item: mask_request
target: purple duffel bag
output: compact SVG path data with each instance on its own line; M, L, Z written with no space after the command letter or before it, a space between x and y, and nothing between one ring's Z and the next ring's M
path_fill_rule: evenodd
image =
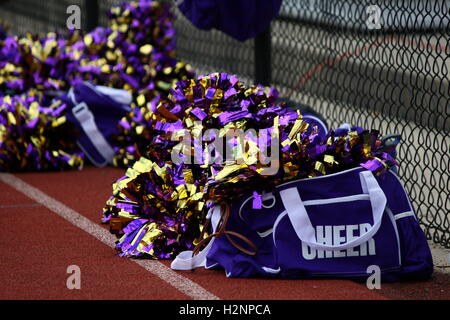
M365 279L369 276L368 267L374 265L380 268L382 281L396 281L410 279L426 279L432 274L433 266L430 249L405 190L396 174L389 171L376 178L369 170L359 167L337 173L314 178L298 180L279 185L273 190L262 195L263 201L261 209L253 209L253 195L249 194L232 203L230 211L223 206L213 207L208 214L213 227L211 239L205 248L196 255L191 251L182 252L171 264L174 270L188 270L202 266L206 268L223 268L228 277L252 277L256 276L286 278L340 278ZM222 218L226 215L225 226Z
M58 97L72 109L66 116L69 122L74 123L80 130L80 135L77 140L77 144L91 162L95 165L101 167L111 164L115 153L110 140L111 137L118 132L118 123L131 109L130 105L132 101L132 95L123 89L116 89L104 86L94 85L88 82L84 82L77 84L69 90L68 94Z

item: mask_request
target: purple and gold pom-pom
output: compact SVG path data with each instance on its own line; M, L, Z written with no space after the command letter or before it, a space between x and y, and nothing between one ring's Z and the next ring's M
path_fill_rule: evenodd
M145 151L153 130L146 106L148 101L152 101L168 94L169 90L178 80L191 78L193 74L189 65L175 58L175 46L173 20L169 4L150 0L142 0L123 3L113 7L108 14L109 26L105 28L99 27L87 34L77 31L72 31L66 36L54 33L50 33L43 37L28 34L21 38L10 36L0 40L0 96L5 95L2 100L0 136L4 137L0 150L2 171L32 170L58 170L82 167L84 156L82 152L72 149L77 137L73 130L69 130L59 136L55 136L61 126L56 128L55 123L61 123L68 108L60 108L50 103L50 96L67 91L72 86L83 81L126 90L133 94L132 111L118 123L119 131L112 141L116 156L113 163L117 166L128 166L139 158L140 152ZM22 123L28 122L29 112L33 114L34 128L22 127ZM49 108L57 108L60 122L55 121L55 116L48 112ZM23 96L15 98L14 95L30 94L29 98Z
M215 73L195 79L180 81L167 98L146 105L145 121L150 126L148 145L141 158L113 186L113 194L108 200L104 209L103 221L110 224L111 231L119 235L117 250L124 256L147 256L158 259L172 258L181 251L193 248L204 224L208 208L225 201L229 202L247 192L262 191L262 186L268 189L284 181L325 175L361 165L377 173L384 171L391 164L389 159L379 151L380 142L375 131L355 131L339 136L332 131L325 137L320 137L316 128L303 121L301 113L276 103L278 95L277 90L256 85L248 86L235 76L224 73ZM235 134L227 135L234 130L244 131L245 148L237 140ZM220 141L232 151L232 159L214 144ZM263 161L269 148L280 156L268 161ZM258 140L253 132L264 133L274 139ZM142 114L135 114L135 121L143 121ZM184 146L182 137L188 137L189 144ZM262 158L256 158L255 154L263 154Z
M109 13L109 27L99 27L87 34L72 30L68 36L49 32L44 38L29 34L21 38L10 36L0 41L0 91L11 90L19 94L31 88L42 90L67 90L73 85L83 81L88 81L117 88L122 88L134 93L144 94L150 100L160 93L166 92L178 80L192 76L189 64L175 60L175 45L173 21L169 4L150 0L142 0L123 3L113 7Z
M35 91L30 91L22 95L0 97L0 171L56 170L73 169L81 169L84 162L84 156L77 146L73 138L77 135L75 127L68 123L64 115L66 106L58 101L52 103L47 107L42 107L43 96Z

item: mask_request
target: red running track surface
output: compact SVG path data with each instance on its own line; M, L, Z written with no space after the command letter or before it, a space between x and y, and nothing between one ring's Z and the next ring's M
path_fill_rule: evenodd
M0 237L0 299L188 299L192 297L180 291L167 282L135 263L131 259L119 257L111 246L106 245L93 236L64 219L51 210L4 183L0 182L0 223L2 230ZM296 280L240 279L226 278L223 271L198 269L198 270L177 273L202 287L213 296L223 299L347 299L358 300L409 299L450 299L450 276L436 273L429 281L383 284L381 290L369 290L364 284L346 280ZM102 208L106 200L111 195L111 184L125 172L121 169L88 167L80 171L73 171L49 173L22 173L15 176L64 204L103 228L108 228L100 224ZM68 265L78 265L81 270L81 290L69 290L66 285L66 281L69 276L66 272ZM170 261L163 261L164 265L170 267Z

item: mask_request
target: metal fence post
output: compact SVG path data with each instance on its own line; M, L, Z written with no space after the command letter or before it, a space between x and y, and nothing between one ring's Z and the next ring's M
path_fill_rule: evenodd
M86 16L86 31L91 31L96 28L99 24L99 7L98 0L85 0L84 3L85 10Z
M269 86L271 81L271 36L270 25L265 31L261 33L255 38L254 47L254 72L255 82L262 85Z

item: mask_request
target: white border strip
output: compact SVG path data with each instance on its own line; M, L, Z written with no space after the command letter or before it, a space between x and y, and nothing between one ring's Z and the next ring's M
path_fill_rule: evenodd
M324 199L312 200L303 201L304 206L310 206L328 204L357 201L362 200L370 200L370 198L369 194L357 194L359 195L355 195L340 197Z
M415 216L414 212L410 211L406 212L400 213L392 216L395 218L393 219L397 220L402 218L411 216L415 217Z
M39 203L74 225L93 236L108 246L114 248L116 238L105 229L94 223L82 215L55 199L36 188L28 184L14 175L2 173L0 176L0 181L8 185L26 196ZM129 259L148 271L186 295L196 300L219 300L221 299L196 283L189 279L172 270L159 261L151 260L141 260Z

